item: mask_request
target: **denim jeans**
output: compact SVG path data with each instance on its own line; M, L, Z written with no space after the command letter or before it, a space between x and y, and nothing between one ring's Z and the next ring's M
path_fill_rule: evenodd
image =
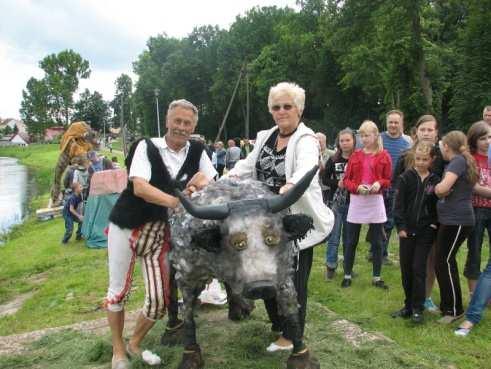
M481 274L469 305L466 312L466 319L476 325L481 320L483 312L488 302L491 298L491 256L486 267Z
M468 250L464 272L465 277L472 280L477 280L480 274L481 260L481 253L484 233L487 228L488 237L491 237L491 208L474 208L474 212L476 221L473 231L469 235L467 242Z
M65 225L65 233L62 242L65 243L69 241L72 235L74 226L74 222L78 222L78 225L76 233L77 238L81 238L81 234L82 222L72 219L74 218L68 215L64 215Z
M343 248L346 243L347 219L347 215L349 204L345 204L347 205L337 207L332 209L335 217L335 222L332 230L326 243L326 265L332 269L336 269L338 265L338 249L340 242L342 236Z
M395 198L395 189L389 188L383 191L384 204L386 212L387 220L384 224L385 237L383 244L383 256L385 259L388 255L388 248L392 231L394 227L394 217L393 212L394 214ZM371 235L367 235L367 239L370 243L370 253L374 254L373 253L373 245L370 239Z

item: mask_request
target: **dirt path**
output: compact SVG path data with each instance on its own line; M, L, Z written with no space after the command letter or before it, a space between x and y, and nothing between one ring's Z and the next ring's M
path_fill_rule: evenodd
M0 355L17 354L21 352L31 343L46 335L69 329L97 335L105 335L109 330L106 317L96 320L86 321L70 325L60 327L50 328L19 334L7 336L0 336ZM379 333L375 333L365 332L357 325L344 319L336 319L330 323L331 327L339 333L350 344L356 347L369 341L393 341ZM210 307L201 309L201 314L206 315L207 321L218 321L227 319L227 309ZM138 312L137 311L126 313L125 322L125 332L132 332ZM316 305L316 308L322 310L326 314L334 317L336 314L320 304L312 303Z
M0 336L0 355L15 354L22 352L28 344L35 341L48 334L59 332L63 330L70 329L84 332L88 332L99 335L103 335L109 331L106 318L102 318L96 320L86 321L70 325L60 327L48 328L35 331L7 336ZM125 330L127 329L132 330L134 326L138 312L137 310L132 312L126 313L125 322Z

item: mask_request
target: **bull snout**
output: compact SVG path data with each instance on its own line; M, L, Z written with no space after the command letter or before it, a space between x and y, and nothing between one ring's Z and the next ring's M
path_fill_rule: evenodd
M276 290L275 286L272 281L266 280L259 280L261 281L256 281L248 283L244 286L243 293L244 297L255 300L258 299L270 299L276 297Z

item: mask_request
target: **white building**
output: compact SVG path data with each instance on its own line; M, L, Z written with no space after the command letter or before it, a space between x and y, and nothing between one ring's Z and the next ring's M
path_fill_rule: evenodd
M13 131L16 126L17 128L17 132L27 134L27 128L23 121L11 118L8 118L4 120L0 120L0 130L4 129L8 126Z

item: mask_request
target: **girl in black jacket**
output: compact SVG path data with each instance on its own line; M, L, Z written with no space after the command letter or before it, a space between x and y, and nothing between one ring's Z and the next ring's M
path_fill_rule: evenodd
M392 314L392 317L410 318L416 323L422 323L426 288L426 274L427 258L436 236L437 226L437 217L436 206L437 198L434 192L435 185L439 183L440 178L429 170L435 157L434 145L421 141L416 143L412 150L413 164L398 179L395 207L395 223L400 237L400 262L402 282L405 294L405 300L404 307Z

